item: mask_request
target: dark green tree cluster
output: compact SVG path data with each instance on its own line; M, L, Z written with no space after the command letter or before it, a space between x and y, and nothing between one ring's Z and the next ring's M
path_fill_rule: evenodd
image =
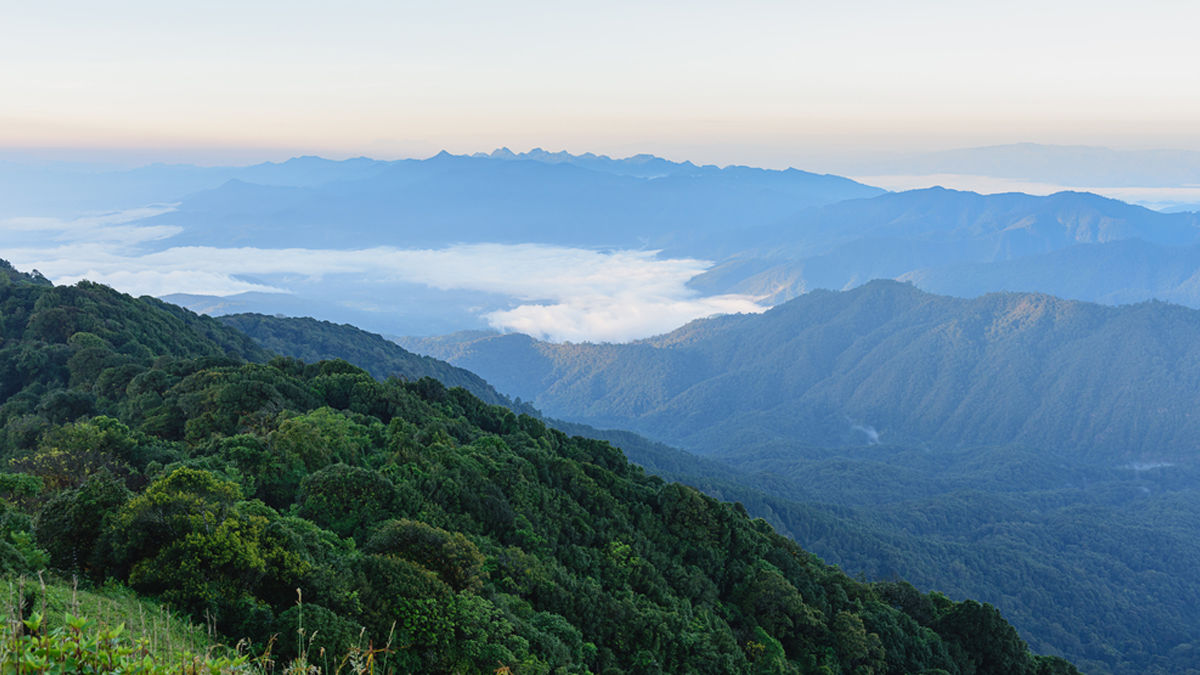
M92 283L56 289L19 281L0 287L4 326L0 369L21 376L0 402L7 473L3 478L5 559L12 570L45 564L98 582L114 578L209 621L232 639L245 637L287 655L307 650L313 662L333 663L352 643L386 649L380 662L395 672L644 673L1071 673L1075 669L1060 659L1033 656L994 608L855 581L806 552L740 508L645 474L608 443L568 435L432 379L379 381L342 360L309 364L281 356L260 364L245 360L262 356L235 332L154 301L132 299Z
M324 360L341 359L360 366L379 380L395 377L412 380L430 376L449 387L463 387L487 403L501 405L520 412L538 415L531 406L510 400L476 374L443 361L409 352L390 340L347 324L340 324L308 318L281 317L250 313L219 316L219 321L253 338L257 344L274 353L311 362Z

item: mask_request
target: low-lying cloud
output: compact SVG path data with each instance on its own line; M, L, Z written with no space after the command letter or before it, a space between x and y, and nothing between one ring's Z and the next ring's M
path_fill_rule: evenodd
M593 341L622 342L667 332L697 318L719 314L762 312L765 308L747 296L733 295L698 297L642 296L636 292L573 298L550 304L524 304L514 309L495 311L486 315L490 323L497 328L529 334L539 338L557 341Z
M174 210L174 205L159 205L87 215L69 219L46 217L19 217L0 220L0 230L9 246L37 244L46 241L78 243L89 242L100 242L113 246L125 248L147 242L165 239L179 233L182 228L168 225L148 226L127 224L136 220L164 214Z
M203 246L178 247L144 252L138 245L165 236L156 228L139 228L114 221L0 223L0 232L40 232L43 245L0 250L0 254L21 269L37 269L57 283L71 283L87 278L132 294L161 296L176 293L225 296L252 291L286 293L297 283L330 280L370 284L387 294L387 284L420 284L443 290L479 291L506 296L513 301L507 308L485 307L478 310L492 327L559 341L626 341L668 331L690 320L718 313L759 312L766 308L744 295L702 296L687 287L685 282L710 267L707 261L683 258L660 258L655 251L593 250L533 244L473 244L434 249L367 248L358 250L231 248Z

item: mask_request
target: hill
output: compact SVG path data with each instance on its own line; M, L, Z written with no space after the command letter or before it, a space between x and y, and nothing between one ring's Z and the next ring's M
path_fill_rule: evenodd
M467 334L457 338L405 340L408 348L438 356L478 373L500 389L529 400L548 414L595 425L627 428L682 447L707 451L775 441L819 445L880 441L934 447L1026 443L1068 451L1102 462L1171 461L1192 458L1200 432L1200 423L1191 414L1200 385L1200 312L1162 303L1109 307L1033 294L995 294L969 300L927 294L907 284L878 281L847 292L814 291L759 315L736 315L698 321L660 337L624 345L544 344L519 335Z
M271 317L259 314L234 314L219 317L218 321L254 339L257 344L271 352L311 362L340 359L360 366L377 379L384 380L393 376L413 381L426 377L434 378L448 387L462 387L489 405L502 405L521 412L534 412L530 409L523 409L472 372L433 358L415 354L380 336L345 324L340 325L308 318Z
M1107 307L1031 294L998 294L970 300L933 296L901 283L875 282L852 291L812 293L755 316L727 316L696 322L667 335L627 345L547 344L519 335L476 333L406 341L410 348L436 354L481 373L502 390L526 397L549 414L600 426L623 427L706 455L705 460L651 453L647 463L675 478L738 502L846 569L878 578L894 575L963 596L984 598L1002 609L1038 649L1068 655L1091 673L1189 672L1191 639L1178 628L1199 622L1200 574L1183 562L1200 555L1200 540L1191 524L1199 515L1200 464L1195 453L1197 311L1161 303ZM1088 613L1096 605L1122 609L1104 616Z
M226 635L263 645L276 633L280 658L301 650L289 637L299 621L312 639L307 649L341 655L359 640L372 645L382 671L443 673L503 669L519 672L827 672L1076 673L1061 659L1034 656L990 606L920 594L904 583L865 584L823 564L739 508L646 475L607 443L569 436L432 380L379 382L341 360L310 365L278 356L265 365L241 361L228 348L232 329L156 302L130 298L91 283L61 289L20 282L0 287L5 321L0 364L26 373L26 387L0 404L11 473L2 481L8 496L6 565L27 568L46 555L53 566L94 579L116 578L209 622ZM46 404L52 391L95 400L87 411ZM73 316L73 325L48 333L36 316L55 311ZM104 308L123 307L122 340L106 329ZM183 347L157 355L142 338L159 330L158 338ZM67 355L67 380L54 360L28 361L30 352ZM18 418L42 432L25 436L9 434Z

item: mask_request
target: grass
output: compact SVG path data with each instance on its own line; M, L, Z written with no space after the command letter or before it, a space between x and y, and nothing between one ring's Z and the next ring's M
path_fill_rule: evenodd
M386 673L391 643L382 648L354 646L341 658L323 668L310 662L306 648L292 661L278 664L270 659L270 649L256 658L222 644L212 627L199 625L157 602L138 596L133 590L116 584L84 590L74 581L41 574L36 577L0 577L0 598L3 614L0 618L0 675L54 675L71 672L119 673L153 675L271 675L279 665L281 675L368 675L377 671ZM298 630L303 641L305 629L300 624Z
M124 624L126 634L135 640L143 640L151 651L162 658L172 660L198 654L227 653L232 651L218 640L212 630L200 625L154 601L140 597L131 589L115 584L93 589L79 588L76 582L43 575L39 577L4 578L0 583L0 600L3 604L5 618L10 625L38 612L44 617L45 627L51 629L63 626L66 616L86 617L103 630L112 630ZM24 595L25 603L16 601Z

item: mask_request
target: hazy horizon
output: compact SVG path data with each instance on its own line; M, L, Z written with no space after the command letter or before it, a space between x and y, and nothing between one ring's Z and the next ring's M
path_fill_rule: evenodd
M597 6L528 1L497 5L476 0L430 4L356 0L339 4L122 1L104 6L70 0L50 6L8 8L0 34L0 162L61 162L131 168L157 163L239 167L300 157L401 159L532 148L621 158L643 153L703 165L787 168L840 175L892 190L935 186L984 192L1084 190L1164 210L1200 210L1200 91L1193 87L1192 31L1200 6L1165 0L1132 7L1074 0L1048 4L1024 0L997 7L927 0L901 5L874 0L825 5L779 2L613 3ZM139 292L280 290L259 266L285 249L207 240L219 249L176 247L176 258L144 255L144 248L181 230L185 212L123 221L123 213L216 189L227 180L149 176L111 204L105 200L123 176L105 183L86 176L63 188L51 174L7 167L10 182L0 229L8 256L44 266L59 281L90 275ZM581 245L532 250L521 246L554 242L482 239L422 246L409 242L380 254L412 264L411 284L448 285L428 271L451 262L463 271L453 290L481 294L499 283L492 276L473 277L490 255L529 275L531 288L554 283L535 262L540 255L558 255L564 276L577 268L593 270L589 284L559 296L510 287L511 303L474 310L497 326L572 336L635 337L712 311L757 311L759 294L701 295L685 283L723 260L728 251L660 256L636 237L601 252ZM314 244L318 272L348 263ZM609 308L636 306L635 320L614 320ZM229 217L250 228L267 216L241 216L232 206ZM366 258L381 245L367 237L357 247ZM608 285L613 274L652 282ZM199 251L211 265L206 269L187 255ZM454 248L463 243L499 245L493 249ZM612 327L597 333L592 316Z
M124 2L104 7L78 1L8 9L0 33L0 84L7 94L0 106L0 148L121 149L163 161L214 161L235 156L251 161L301 154L392 157L467 152L506 145L625 155L643 152L719 165L814 166L839 158L1025 142L1200 150L1200 93L1194 86L1191 28L1200 17L1197 6L1181 2L1142 3L1136 7L1081 2L1037 3L1025 1L994 8L928 0L901 6L868 0L820 7L775 2L660 4L620 3L594 8L535 1L499 6L475 1L420 5L363 1L334 6L271 2L245 4Z

